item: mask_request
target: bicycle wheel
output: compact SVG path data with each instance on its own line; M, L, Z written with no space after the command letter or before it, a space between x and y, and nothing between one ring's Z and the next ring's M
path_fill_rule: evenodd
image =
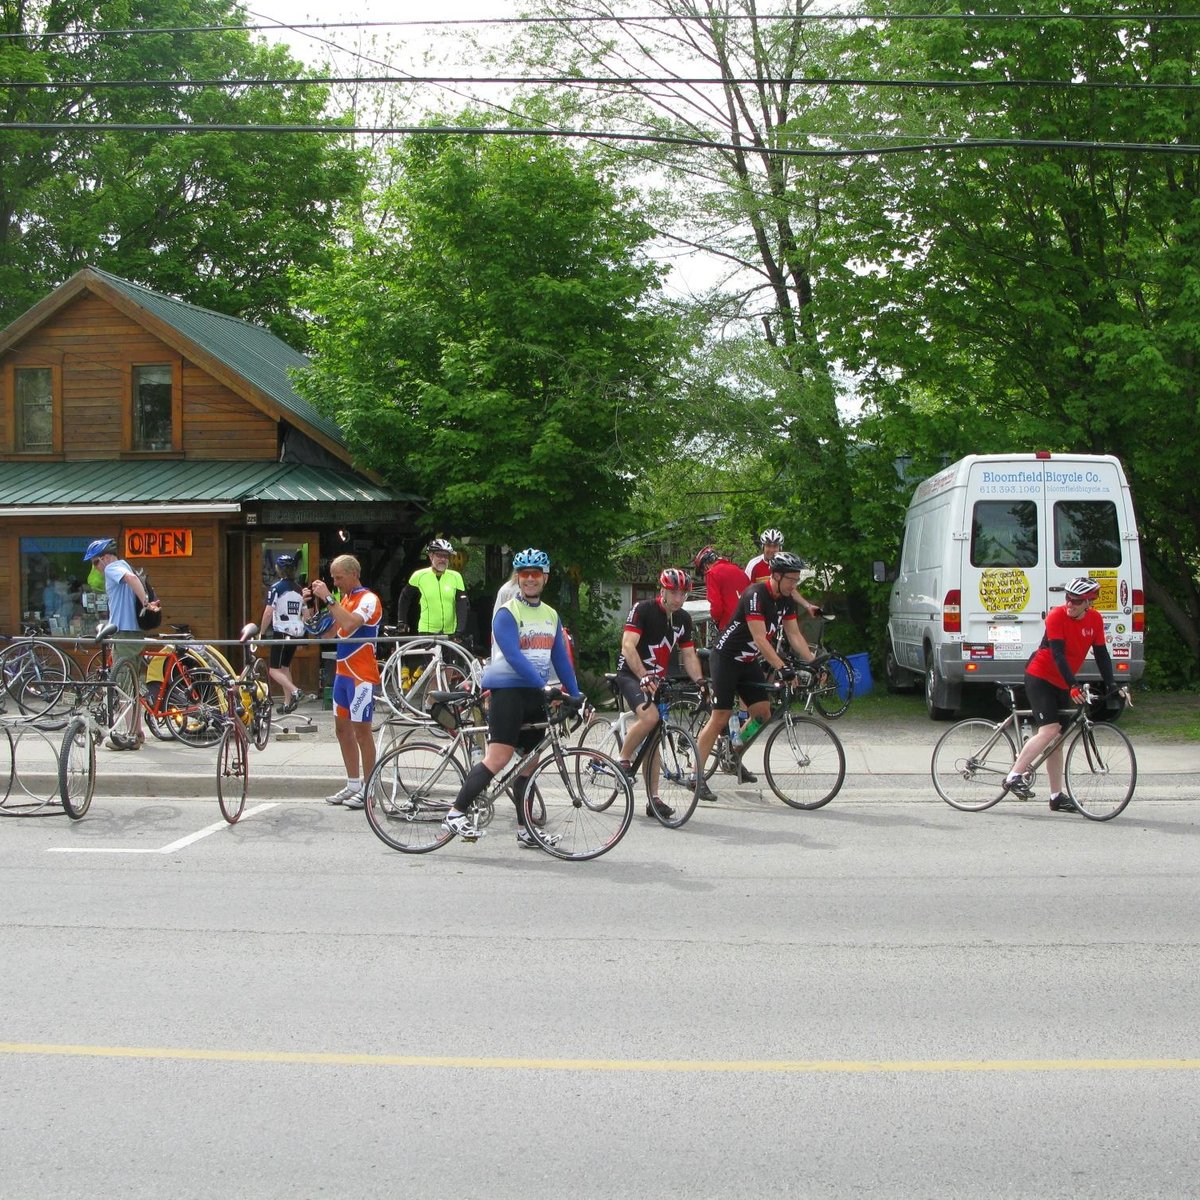
M617 758L620 748L619 722L616 716L610 717L598 713L584 725L576 741L577 747L592 748Z
M940 797L951 806L962 811L983 811L993 806L1005 795L1003 784L1016 759L1016 749L1009 730L984 719L969 719L955 724L942 735L934 749L931 762L932 781Z
M849 662L844 655L833 653L825 664L817 671L812 690L813 703L818 712L828 719L836 719L848 709L853 698L853 671Z
M80 819L87 812L93 797L95 782L95 744L92 738L88 720L81 716L75 716L70 721L64 735L59 756L59 795L64 809L72 819Z
M172 734L181 743L196 748L211 746L222 736L225 713L228 707L226 681L213 672L204 670L193 670L186 676L181 676L173 681L167 694L163 716Z
M238 821L244 809L248 791L248 742L244 727L237 719L226 722L220 737L217 756L216 773L217 791L220 810L226 822L233 824Z
M1136 784L1137 770L1133 748L1127 736L1112 724L1095 724L1081 729L1068 748L1065 764L1065 779L1067 791L1082 814L1091 820L1102 821L1111 819L1124 810L1132 796Z
M442 821L458 794L465 778L464 768L447 746L407 742L398 746L380 758L367 780L365 791L365 811L370 828L389 847L405 853L427 853L447 843L454 835L442 828Z
M633 812L633 788L614 759L594 749L571 747L553 753L535 767L524 797L526 825L540 846L555 857L571 860L589 860L604 854L619 842L629 828ZM544 810L544 821L539 825L534 819L540 804Z
M27 715L40 716L49 714L62 700L71 676L66 660L55 645L36 641L18 644L6 663L9 691L21 712Z
M133 714L134 706L140 703L139 694L139 683L137 673L131 662L124 661L115 665L111 673L109 696L111 719L109 726L110 735L119 741L123 740L132 744L129 734L133 724Z
M252 702L252 731L254 747L260 752L265 750L270 740L273 717L273 706L270 701L256 697Z
M792 808L811 810L824 806L836 796L845 779L845 758L842 746L834 731L818 719L810 716L786 714L769 735L764 750L764 763L767 782L778 797Z
M647 756L643 769L649 808L652 814L660 823L669 828L678 828L685 824L696 808L702 780L699 770L699 752L695 739L685 730L667 723L662 729L654 753ZM651 794L652 764L655 759L660 759L658 787L659 805L648 801Z

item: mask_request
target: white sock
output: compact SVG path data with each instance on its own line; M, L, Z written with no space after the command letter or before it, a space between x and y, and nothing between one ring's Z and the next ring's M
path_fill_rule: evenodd
M354 778L347 777L347 787L356 791L362 791L362 780L356 777Z

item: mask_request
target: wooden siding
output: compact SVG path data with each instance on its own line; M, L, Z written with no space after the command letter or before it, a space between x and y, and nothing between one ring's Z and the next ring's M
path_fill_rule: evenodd
M5 359L18 365L61 365L62 459L97 459L125 457L124 432L130 402L128 380L131 366L158 363L182 364L182 452L164 457L231 460L276 460L278 440L277 423L198 367L184 359L155 336L95 295L81 294L20 343ZM5 387L3 428L11 427L11 399ZM11 442L6 442L3 458L24 458L10 453Z

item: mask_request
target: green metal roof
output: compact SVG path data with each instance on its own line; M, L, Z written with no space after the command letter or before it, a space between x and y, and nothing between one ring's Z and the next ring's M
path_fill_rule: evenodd
M245 461L107 460L80 462L0 462L0 507L166 504L171 505L264 502L413 502L420 498L373 484L355 474L297 464Z
M271 398L298 420L318 430L339 445L346 446L339 427L315 409L293 389L288 373L289 369L308 367L309 360L270 332L240 319L196 306L155 292L143 286L95 268L90 269L129 299L175 329L183 336L213 355Z

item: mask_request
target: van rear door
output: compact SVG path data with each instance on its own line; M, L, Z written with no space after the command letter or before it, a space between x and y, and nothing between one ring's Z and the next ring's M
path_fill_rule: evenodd
M1024 663L1040 641L1047 604L1050 554L1046 516L1044 463L1031 458L1023 461L983 459L972 464L968 475L965 507L966 537L961 540L961 602L964 681L1021 678Z

